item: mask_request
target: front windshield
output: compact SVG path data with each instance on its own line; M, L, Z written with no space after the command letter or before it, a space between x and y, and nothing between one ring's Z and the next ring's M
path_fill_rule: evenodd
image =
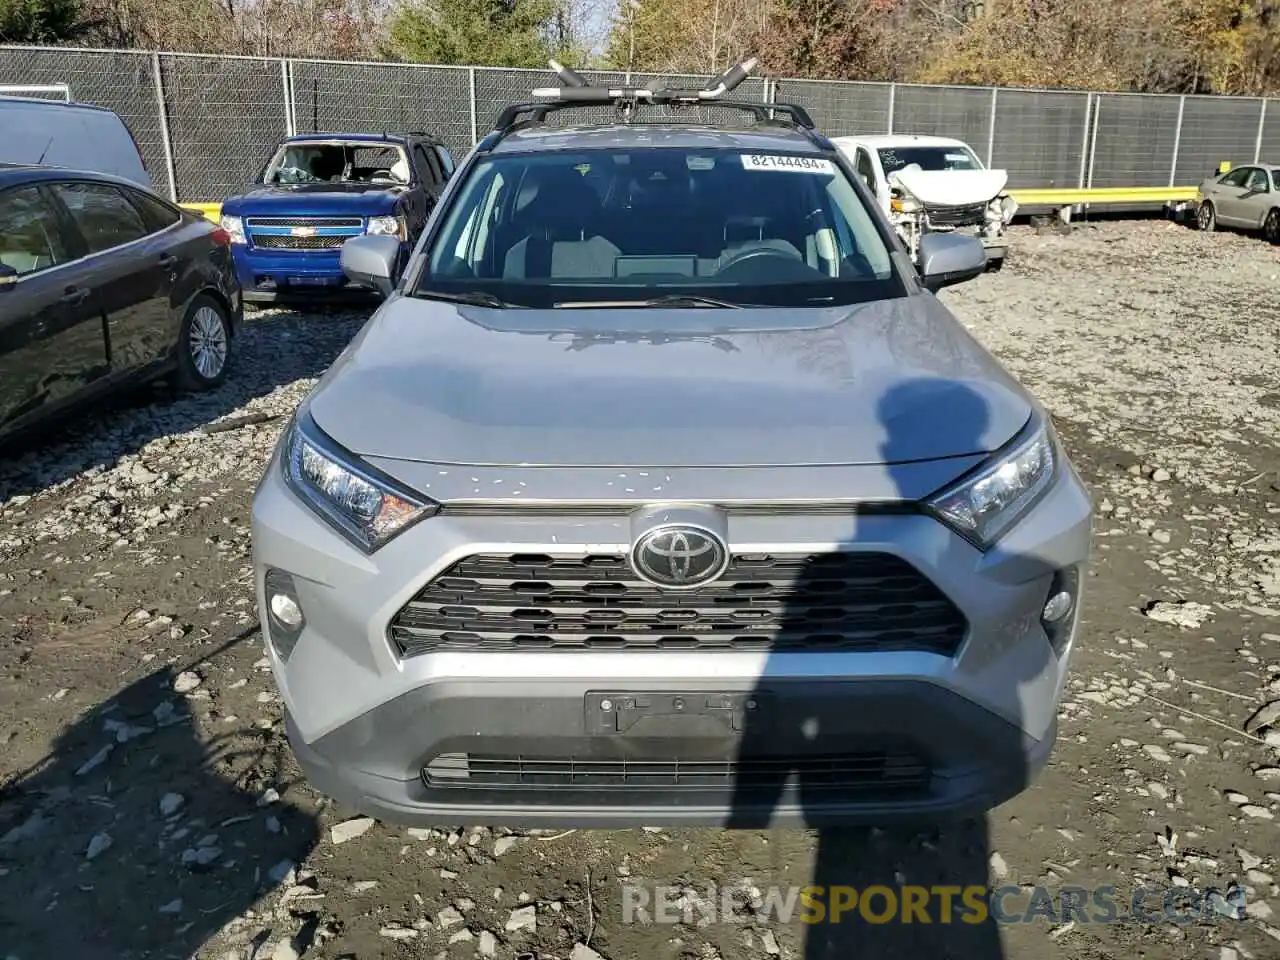
M915 165L926 171L975 170L983 169L982 164L969 148L961 145L947 145L943 146L920 146L885 148L879 149L879 154L886 176L909 166Z
M410 180L408 160L403 149L395 145L357 141L349 142L324 141L320 142L296 142L285 145L276 155L265 171L264 182L271 184L356 183L407 184Z
M845 174L831 160L811 156L757 155L733 149L648 147L632 150L555 151L489 156L477 162L451 205L415 287L416 296L468 295L496 306L625 306L659 298L703 298L696 306L796 305L824 306L862 302L902 295L905 290L891 266L889 249Z

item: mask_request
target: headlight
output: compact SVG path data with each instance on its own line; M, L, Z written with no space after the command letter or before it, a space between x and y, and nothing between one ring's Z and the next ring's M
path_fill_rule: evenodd
M988 463L929 501L928 506L939 518L980 549L986 550L1021 517L1047 491L1055 472L1055 446L1047 426L1042 426L1034 435L1005 452L999 453Z
M988 204L987 213L988 219L999 221L1007 224L1011 222L1018 208L1018 204L1012 196L1006 195L996 197Z
M320 432L308 416L294 419L285 441L283 468L289 486L327 521L364 552L371 553L416 522L435 513L438 505L406 488L367 465Z
M222 215L220 219L220 225L228 234L233 244L246 244L246 238L242 218L237 216Z
M368 218L366 233L370 235L377 235L396 236L403 240L407 237L406 225L403 218L396 216L381 216Z
M892 211L896 213L911 213L918 212L920 208L919 203L912 197L905 195L898 195L896 196L891 196L890 206Z

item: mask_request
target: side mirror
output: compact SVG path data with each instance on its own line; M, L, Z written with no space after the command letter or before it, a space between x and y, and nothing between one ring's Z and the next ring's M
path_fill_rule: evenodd
M347 240L341 248L340 264L347 277L354 283L375 289L385 297L391 294L397 282L401 247L399 238L392 236L374 236L364 235Z
M919 270L923 286L933 292L945 287L970 280L982 274L988 265L985 247L979 238L959 234L935 233L923 236L919 243Z
M0 294L16 288L19 275L16 269L7 264L0 262Z

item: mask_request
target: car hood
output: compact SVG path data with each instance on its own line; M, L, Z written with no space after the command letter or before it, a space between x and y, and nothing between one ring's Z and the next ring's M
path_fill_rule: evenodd
M1009 176L1005 170L969 170L929 171L907 168L894 173L891 177L902 189L927 206L962 206L986 202L996 197L1004 188Z
M397 296L380 309L324 376L306 404L316 424L345 448L369 458L480 466L645 466L684 467L885 464L973 455L995 450L1016 434L1032 414L1032 400L937 301L928 295L829 309L499 310L485 309Z
M231 215L332 215L373 216L388 213L394 208L396 200L408 188L375 186L359 184L314 184L310 185L261 187L224 202L222 210Z

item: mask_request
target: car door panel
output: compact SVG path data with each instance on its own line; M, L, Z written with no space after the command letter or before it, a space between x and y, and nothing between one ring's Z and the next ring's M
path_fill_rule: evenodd
M1252 169L1243 167L1232 171L1220 180L1212 193L1218 221L1224 225L1239 226L1243 224L1245 216L1242 199L1247 192L1244 185Z
M32 184L9 189L0 195L0 261L17 271L17 279L0 292L0 432L29 423L78 398L86 388L109 371L102 304L95 288L95 267L80 255L79 240L47 191Z
M413 144L413 160L421 183L422 203L411 239L415 239L421 231L440 197L444 179L438 159L434 154L430 145L419 141Z
M1241 206L1240 213L1244 226L1254 229L1260 229L1266 215L1274 205L1274 197L1271 191L1268 174L1263 168L1254 168L1246 183L1245 190L1240 202Z
M82 234L95 270L96 284L107 319L109 355L113 374L124 374L163 360L169 348L170 307L173 285L181 265L170 247L166 232L154 232L123 190L110 184L82 182L56 183L53 188Z

